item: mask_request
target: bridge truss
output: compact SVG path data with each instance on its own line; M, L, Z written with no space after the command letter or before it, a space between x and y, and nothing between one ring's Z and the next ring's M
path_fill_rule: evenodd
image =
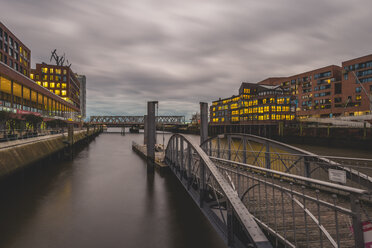
M109 126L124 126L143 125L144 123L144 116L91 116L90 119L90 123L93 124L103 124ZM174 124L172 125L182 124L186 121L184 116L156 116L156 122L162 124Z

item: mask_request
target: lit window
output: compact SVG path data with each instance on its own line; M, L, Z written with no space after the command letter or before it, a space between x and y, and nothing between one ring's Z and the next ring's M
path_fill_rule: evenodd
M50 83L50 88L55 88L55 83L53 82Z
M362 99L361 95L357 95L356 98L357 101L360 101Z
M62 83L62 88L66 88L66 83Z
M57 83L56 87L59 88L60 88L60 85L62 84L58 83Z
M65 68L63 71L64 76L65 75L67 74L67 70Z
M53 81L54 80L54 76L52 75L50 75L50 80Z
M48 87L48 82L43 82L43 87Z
M43 80L48 80L48 79L47 75L43 75Z
M39 85L41 85L41 82L39 81L35 82Z
M55 90L55 94L58 95L60 95L60 90Z
M42 68L42 72L45 73L47 73L48 72L48 68Z
M61 72L61 69L57 69L55 70L57 75L58 73L60 76Z
M54 69L52 68L50 68L50 73L53 74L54 73Z
M66 90L62 90L61 93L62 91L62 96L65 96L67 94Z
M34 74L31 73L30 76L31 79L34 79Z

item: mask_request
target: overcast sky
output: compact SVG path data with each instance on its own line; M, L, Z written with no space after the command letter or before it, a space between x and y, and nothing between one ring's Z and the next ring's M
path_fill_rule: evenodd
M372 0L302 0L220 1L190 0L184 1L164 0L0 0L0 17L2 22L32 50L32 63L49 62L50 51L56 48L59 53L65 53L72 65L73 71L87 76L87 115L114 114L141 115L146 112L146 100L159 100L159 114L185 114L188 118L192 112L199 111L199 101L210 101L236 94L241 82L257 82L271 76L287 76L332 64L340 65L342 61L372 53Z

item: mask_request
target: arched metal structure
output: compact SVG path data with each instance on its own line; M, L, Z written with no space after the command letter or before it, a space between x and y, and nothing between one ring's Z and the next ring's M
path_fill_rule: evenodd
M333 159L318 156L308 152L279 142L253 135L235 134L225 134L206 140L201 146L208 155L220 172L230 183L245 206L262 229L271 234L276 245L280 244L286 247L364 247L362 224L371 223L372 209L368 203L371 199L370 188L371 178L352 167L353 162L355 167L361 163L372 163L372 160L356 161L333 157ZM346 172L347 178L346 185L337 184L329 180L328 175L330 169L335 169Z
M103 124L108 126L117 127L124 126L143 125L144 123L144 116L91 116L90 119L90 123L93 124ZM183 124L185 120L185 116L156 116L156 121L157 123L168 124Z
M190 195L199 206L202 211L225 241L231 247L272 247L270 243L242 202L231 185L218 170L217 168L204 151L185 136L180 134L174 134L169 141L165 153L165 161L183 185Z

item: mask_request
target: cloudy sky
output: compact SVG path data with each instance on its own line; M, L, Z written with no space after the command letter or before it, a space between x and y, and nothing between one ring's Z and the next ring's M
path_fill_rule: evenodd
M286 76L332 64L340 65L342 61L372 53L372 0L274 0L248 1L190 0L184 1L168 0L0 0L0 19L10 29L32 50L32 64L49 61L50 51L56 48L61 53L65 53L71 63L74 71L87 76L87 115L102 114L124 114L131 115L144 114L146 110L145 103L149 100L160 100L159 114L184 114L189 117L191 113L198 111L200 101L210 102L221 97L226 97L236 94L241 82L256 82L271 76Z

